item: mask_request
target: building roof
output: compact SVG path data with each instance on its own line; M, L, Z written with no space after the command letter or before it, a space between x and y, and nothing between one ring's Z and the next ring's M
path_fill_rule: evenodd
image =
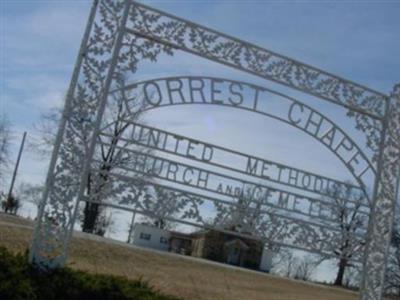
M235 239L230 241L229 241L224 244L224 247L230 247L234 245L239 245L240 247L241 248L246 250L250 248L249 246L240 239Z
M177 232L175 231L170 231L170 238L174 238L185 239L191 240L192 238L192 234L188 233Z

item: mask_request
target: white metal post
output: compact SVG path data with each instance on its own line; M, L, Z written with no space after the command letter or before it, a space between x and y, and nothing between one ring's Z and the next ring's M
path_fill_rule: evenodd
M360 289L360 300L381 300L383 295L388 254L393 228L395 206L398 189L398 178L400 171L400 150L398 146L400 131L400 85L393 92L390 98L387 99L386 114L383 124L378 161L378 168L375 182L374 191L373 204L370 219L367 243L365 253L362 278Z
M98 0L94 0L91 9L86 26L86 27L77 58L68 90L56 138L54 144L51 158L42 199L39 205L36 224L35 223L34 238L29 253L29 261L34 263L36 255L37 257L43 246L44 241L42 241L39 232L42 226L46 226L43 221L44 210L49 199L49 192L54 186L54 174L57 161L59 154L60 148L63 138L67 121L70 116L71 107L73 95L78 79L83 58L84 58L87 44L94 21L98 5Z
M121 27L118 33L113 52L110 65L104 87L102 92L98 110L97 113L89 148L81 176L79 189L77 202L72 217L72 225L69 230L69 233L64 244L64 253L68 256L68 246L72 235L77 214L78 213L79 203L85 196L85 192L88 180L88 177L97 141L102 119L105 109L112 81L114 77L122 42L125 32L125 26L130 9L131 1L128 0L124 2L125 7L120 25Z

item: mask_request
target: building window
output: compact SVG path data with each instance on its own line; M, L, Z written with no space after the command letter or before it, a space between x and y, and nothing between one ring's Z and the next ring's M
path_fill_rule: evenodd
M140 239L146 240L150 240L151 238L151 234L149 234L141 232L140 235Z
M168 244L168 239L164 237L160 237L160 243L163 244Z

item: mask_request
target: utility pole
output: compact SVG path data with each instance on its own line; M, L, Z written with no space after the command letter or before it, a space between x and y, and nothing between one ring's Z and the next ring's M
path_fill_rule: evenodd
M12 198L12 193L16 177L20 161L22 154L27 133L26 130L23 135L23 136L20 147L16 163L14 170L8 195L6 201L6 213L11 207L12 209L11 196Z

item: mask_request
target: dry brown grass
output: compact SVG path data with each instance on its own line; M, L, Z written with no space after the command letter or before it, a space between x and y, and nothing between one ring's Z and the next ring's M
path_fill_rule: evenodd
M70 256L68 264L75 269L85 270L95 273L102 273L122 275L132 279L141 276L163 292L181 297L187 300L354 300L358 299L357 294L345 290L293 281L263 274L258 274L201 263L176 256L165 256L141 250L79 238L73 238ZM32 236L32 230L25 228L17 228L4 224L4 217L0 214L0 246L5 246L13 251L25 251L29 244Z
M12 223L15 224L22 225L33 226L34 222L31 220L27 219L12 215L6 214L2 212L0 212L0 222Z

